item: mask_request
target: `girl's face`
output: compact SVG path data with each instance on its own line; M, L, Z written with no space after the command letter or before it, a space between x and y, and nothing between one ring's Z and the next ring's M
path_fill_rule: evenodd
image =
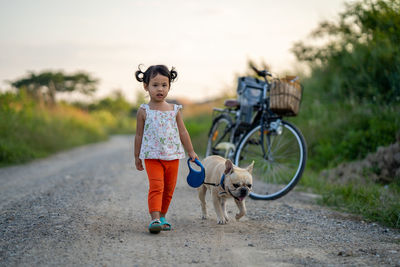
M149 92L149 93L151 100L156 102L160 102L164 101L168 94L170 86L169 85L169 81L168 77L158 74L155 77L151 78L149 84L144 84L144 86L145 90Z

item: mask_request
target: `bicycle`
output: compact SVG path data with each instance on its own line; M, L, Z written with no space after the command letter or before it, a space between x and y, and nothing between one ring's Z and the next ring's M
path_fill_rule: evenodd
M213 121L208 136L206 155L219 155L231 159L238 167L247 167L254 159L253 177L254 183L250 198L258 200L272 200L282 197L292 190L299 181L303 173L306 164L307 150L305 139L299 129L293 124L284 120L283 116L292 116L297 114L303 89L295 76L285 82L274 78L271 73L266 70L257 70L254 66L250 66L262 80L248 76L239 78L237 91L238 99L225 101L225 108L213 108ZM272 93L271 88L276 92L277 87L287 87L295 83L300 91L300 96L296 107L287 108L279 103L286 96ZM257 186L258 179L267 184L268 191L264 192L264 186Z

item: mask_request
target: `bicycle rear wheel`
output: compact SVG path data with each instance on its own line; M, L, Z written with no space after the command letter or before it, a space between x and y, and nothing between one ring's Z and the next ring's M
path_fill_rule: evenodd
M227 146L223 147L217 146L223 143L230 144L231 140L232 124L233 126L232 120L230 116L225 114L223 114L214 119L214 120L209 133L208 138L206 154L205 156L215 155L219 155L223 157L228 156L229 152L231 152Z
M281 127L277 130L265 129L261 135L261 126L254 127L241 141L236 151L234 159L236 165L240 167L247 167L254 159L253 178L253 189L250 195L251 198L259 200L273 200L283 196L293 189L300 179L305 167L307 154L305 140L301 133L295 126L290 123L285 121L281 121Z

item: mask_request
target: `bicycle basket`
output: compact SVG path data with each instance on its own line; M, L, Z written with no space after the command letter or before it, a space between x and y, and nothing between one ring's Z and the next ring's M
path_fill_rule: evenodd
M296 116L299 111L302 94L302 88L300 83L298 80L294 81L292 80L296 78L295 76L287 76L279 80L274 80L271 87L270 94L270 109L277 114L283 116Z
M238 86L237 90L238 98L240 105L240 120L246 123L250 123L252 119L254 106L262 102L263 88L266 82L264 82L252 77L240 77L238 80Z

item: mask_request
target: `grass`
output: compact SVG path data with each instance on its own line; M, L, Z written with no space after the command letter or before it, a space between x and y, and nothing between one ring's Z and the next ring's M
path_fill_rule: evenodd
M320 170L334 167L343 162L356 160L364 158L368 153L374 151L380 146L386 146L395 142L397 133L400 129L400 105L384 105L382 106L370 104L342 103L333 102L323 103L309 96L309 99L305 99L299 116L290 119L302 132L306 139L310 156L309 165L312 169Z
M47 156L58 151L89 143L97 142L108 138L109 134L121 132L126 132L131 128L133 133L135 122L131 119L127 118L122 121L108 113L108 116L96 114L91 114L78 108L61 103L53 107L40 106L31 99L22 93L14 94L9 92L0 95L0 166L4 166L13 164L26 162L33 159Z
M304 188L310 188L315 192L322 195L321 204L330 206L340 210L362 215L365 219L378 222L391 227L400 228L400 188L399 181L386 185L375 183L369 180L367 172L364 177L365 181L359 184L350 182L343 184L336 184L325 180L320 175L320 171L332 168L343 162L347 162L365 158L368 153L375 152L379 146L386 146L395 142L400 129L400 105L396 104L388 105L381 105L369 103L358 103L350 101L339 102L334 99L324 99L323 94L315 89L318 85L306 84L302 106L299 116L290 119L301 130L307 141L309 157L307 167L300 184Z
M194 148L199 157L203 158L206 152L207 140L208 133L212 123L212 119L210 114L201 114L201 115L190 117L184 120L185 121L185 125L189 133Z
M299 184L302 189L311 188L316 193L322 196L320 203L334 208L340 211L348 212L362 215L366 220L378 222L389 227L400 228L400 185L395 183L385 186L371 182L361 185L352 183L342 184L329 183L318 173L308 169L303 176Z

